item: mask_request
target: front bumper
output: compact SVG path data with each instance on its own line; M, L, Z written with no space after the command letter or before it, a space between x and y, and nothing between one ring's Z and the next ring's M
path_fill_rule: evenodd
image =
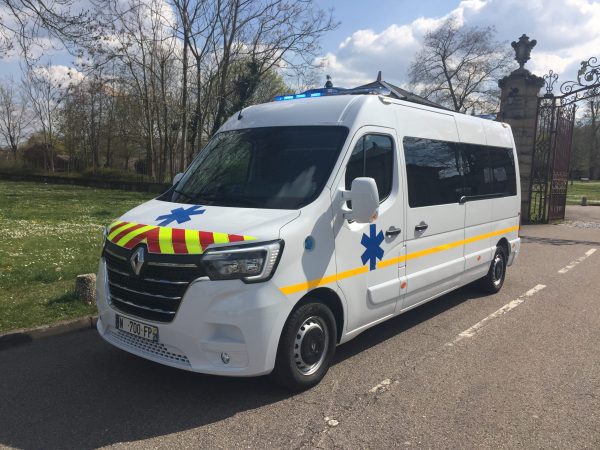
M223 281L209 281L197 280L189 285L174 320L169 323L151 321L118 311L109 304L105 263L102 258L99 269L97 287L97 304L99 315L97 326L99 334L109 343L128 352L159 363L187 370L209 374L236 376L255 376L272 372L282 327L292 307L289 301L272 282L246 284L239 280ZM159 342L152 342L115 328L116 314L159 327ZM226 365L220 357L223 352L229 354L229 361Z

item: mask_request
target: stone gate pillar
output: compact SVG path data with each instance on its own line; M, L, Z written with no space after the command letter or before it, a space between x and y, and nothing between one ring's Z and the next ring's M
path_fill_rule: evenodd
M518 41L511 44L516 54L515 58L520 67L507 76L498 81L501 92L500 110L497 117L498 121L508 123L512 128L518 156L521 181L521 194L522 198L521 211L523 224L529 222L530 210L529 197L534 144L539 92L545 81L524 68L524 64L529 60L531 49L537 44L536 40L530 40L524 33Z

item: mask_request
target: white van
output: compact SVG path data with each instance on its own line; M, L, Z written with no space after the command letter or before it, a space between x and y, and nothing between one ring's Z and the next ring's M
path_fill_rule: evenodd
M168 192L129 211L108 227L98 277L98 331L105 340L128 352L173 367L210 374L241 376L269 375L294 390L318 384L329 368L337 345L346 342L368 328L477 279L486 292L497 292L504 282L506 267L514 262L519 252L520 183L515 148L510 128L504 124L376 95L337 95L281 101L249 107L228 120Z

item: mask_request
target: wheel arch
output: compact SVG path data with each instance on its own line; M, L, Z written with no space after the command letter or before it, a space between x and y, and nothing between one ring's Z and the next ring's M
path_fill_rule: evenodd
M306 293L296 304L290 313L288 317L292 315L295 310L308 303L314 302L315 300L323 303L330 309L334 316L336 323L337 343L339 343L343 335L345 320L344 308L340 297L334 290L324 287L320 287Z
M497 242L496 247L502 247L505 251L507 259L510 255L510 246L508 241L506 237L503 237Z

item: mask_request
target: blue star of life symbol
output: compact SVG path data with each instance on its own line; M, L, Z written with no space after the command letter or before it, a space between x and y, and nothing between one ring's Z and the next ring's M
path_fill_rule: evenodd
M385 251L381 248L381 244L384 240L384 236L382 230L377 233L375 224L371 224L369 236L367 236L364 232L361 239L361 245L365 246L365 250L361 256L362 263L366 264L369 260L370 270L375 270L377 259L382 260Z
M199 215L204 213L206 211L199 205L195 205L185 209L181 207L173 209L170 214L158 216L155 220L160 221L159 226L165 226L175 221L179 224L186 222L190 220L192 215Z

